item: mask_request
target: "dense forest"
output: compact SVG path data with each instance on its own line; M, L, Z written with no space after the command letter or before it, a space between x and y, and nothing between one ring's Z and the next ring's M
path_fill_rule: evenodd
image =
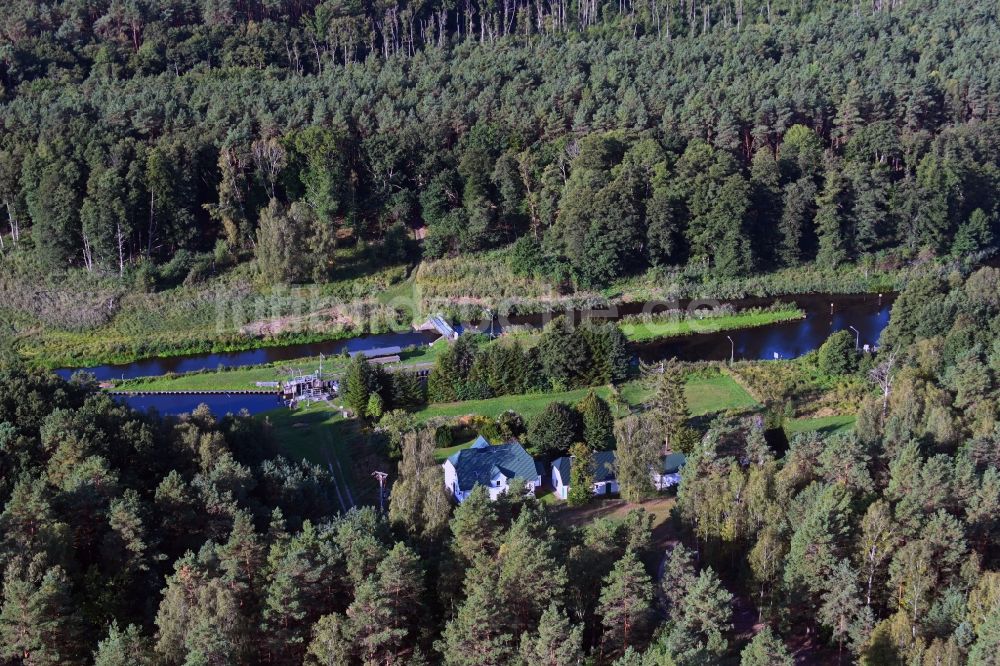
M20 360L0 362L0 664L62 664L366 664L689 666L715 663L780 666L797 662L924 666L995 665L1000 645L1000 268L978 267L1000 240L1000 7L994 2L751 0L356 2L345 0L10 0L0 16L0 287L63 281L71 291L113 283L116 294L205 281L239 268L272 285L329 281L348 248L396 269L423 259L500 257L512 272L566 289L597 289L659 267L725 280L782 269L910 267L876 350L859 352L860 333L837 332L809 359L855 422L849 432L785 431L789 392L809 389L794 379L745 410L690 415L684 392L689 372L779 373L793 362L638 366L614 323L579 328L558 317L530 340L462 336L428 362L426 383L358 357L345 363L342 399L371 454L391 471L385 509L343 505L332 467L289 459L270 416L137 413L80 373L65 381ZM475 433L497 443L517 436L542 461L573 455L571 506L591 502L592 456L615 449L622 505L657 497L649 472L667 450L686 454L681 482L655 535L653 514L641 507L573 522L549 501L475 490L458 506L448 497L437 455ZM551 391L578 391L575 404L551 400L528 420L511 412L438 423L414 414L426 404ZM7 339L16 305L0 299L0 348ZM626 376L645 397L629 405L617 394ZM195 303L172 325L195 328ZM148 337L163 309L133 327Z
M806 433L786 444L772 438L764 418L717 418L692 441L677 500L678 544L666 554L652 550L651 516L638 508L622 520L598 519L575 527L558 520L548 504L508 495L492 503L482 487L454 509L433 456L435 434L427 429L405 436L386 516L369 507L336 513L326 470L277 456L268 425L245 416L212 417L205 409L177 419L140 415L100 392L82 376L69 382L21 368L3 369L0 408L0 562L5 574L0 619L0 658L11 664L278 663L614 664L619 666L717 663L792 664L791 652L805 649L811 661L854 661L866 664L991 664L1000 648L1000 557L996 516L1000 510L1000 304L997 269L985 268L966 277L931 272L899 295L880 356L860 366L830 346L820 356L832 371L868 377L872 387L850 434ZM618 421L612 434L620 456L655 456L676 415L654 399L647 410ZM640 499L654 492L641 466L638 475L621 468L622 495ZM766 626L748 642L734 632L738 607Z
M5 210L0 246L6 263L25 273L73 267L108 277L129 275L143 286L159 271L195 282L232 263L255 258L266 280L277 282L323 281L336 264L336 248L365 243L387 261L462 254L513 243L511 265L572 286L598 287L651 266L701 266L732 277L812 261L828 267L853 261L892 264L924 253L968 255L991 246L997 236L998 149L997 8L994 3L723 1L428 3L415 4L290 1L198 3L186 0L22 2L8 4L0 20L0 197Z

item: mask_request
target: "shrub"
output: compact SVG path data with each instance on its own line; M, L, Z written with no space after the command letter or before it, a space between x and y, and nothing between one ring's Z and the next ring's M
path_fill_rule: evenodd
M819 350L818 362L820 370L824 373L830 375L844 375L855 371L858 366L858 355L856 349L855 335L848 331L839 331L832 334L822 345Z
M435 446L438 448L447 448L454 445L454 433L450 425L442 425L437 427L434 433Z
M564 403L553 401L530 422L527 435L531 451L534 455L555 456L565 454L573 443L580 439L580 417L576 411Z

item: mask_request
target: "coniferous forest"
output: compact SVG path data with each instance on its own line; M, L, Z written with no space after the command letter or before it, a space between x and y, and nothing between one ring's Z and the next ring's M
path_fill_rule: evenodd
M426 382L346 355L337 445L352 436L392 469L386 496L345 506L341 459L309 462L288 441L308 438L275 415L215 414L203 406L184 416L135 411L86 373L58 378L45 358L0 354L0 665L295 665L640 666L860 664L867 666L987 666L1000 654L1000 275L993 258L1000 235L1000 11L997 2L910 0L475 0L422 2L322 0L8 0L0 10L0 341L52 332L23 313L43 282L97 303L102 319L54 329L65 345L117 315L117 299L252 274L253 288L361 282L383 267L497 261L518 278L557 286L562 293L611 293L626 280L685 271L696 281L749 281L776 273L900 270L889 321L873 350L843 329L803 360L747 361L723 363L633 363L634 342L613 322L585 330L562 318L510 345L466 335L429 357ZM455 451L457 433L522 440L540 462L572 455L575 515L551 500L476 488L458 505L445 489L442 450ZM526 420L512 411L444 424L419 413L440 404L581 393L574 405L552 399ZM689 411L690 377L752 393L749 408ZM824 395L814 421L849 412L850 428L792 429L796 397ZM618 504L602 505L591 497L596 454L617 455ZM668 450L686 455L678 486L659 493L649 475ZM367 257L346 279L341 264L352 252ZM88 294L115 284L109 303Z
M338 244L370 242L392 260L418 237L423 258L453 256L514 243L514 269L597 288L655 265L707 265L720 275L738 276L811 261L830 267L890 253L974 253L991 245L997 229L997 6L988 2L826 2L759 0L602 3L525 2L398 5L339 2L63 1L42 5L26 0L8 4L0 18L0 187L5 255L19 244L25 271L79 267L99 274L147 273L159 264L199 276L213 260L257 258L271 281L323 281L333 267Z
M483 485L455 509L445 490L432 430L406 433L386 517L370 506L338 513L327 469L281 456L269 426L248 416L215 417L203 408L179 419L137 414L80 377L70 382L21 368L3 370L0 403L0 563L5 571L0 619L0 657L10 664L271 663L614 664L618 666L721 663L793 664L792 652L807 663L922 664L992 664L1000 647L1000 476L1000 312L999 269L985 268L968 275L932 275L913 282L898 298L879 358L832 371L869 376L873 384L850 434L803 433L782 444L759 417L715 420L691 447L674 508L679 541L666 553L654 549L653 516L640 507L619 518L568 524L545 502L506 494L491 502ZM647 412L626 417L613 427L620 460L655 456L674 415L654 400ZM630 475L621 463L622 494L649 495L649 476ZM656 393L669 395L668 378ZM751 641L746 630L762 623Z

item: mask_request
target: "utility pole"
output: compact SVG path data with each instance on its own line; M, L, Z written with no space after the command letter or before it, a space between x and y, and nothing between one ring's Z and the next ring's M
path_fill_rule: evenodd
M384 506L385 486L385 482L388 476L388 473L380 471L375 471L372 475L378 482L380 490L379 494L380 512L384 514L385 512Z

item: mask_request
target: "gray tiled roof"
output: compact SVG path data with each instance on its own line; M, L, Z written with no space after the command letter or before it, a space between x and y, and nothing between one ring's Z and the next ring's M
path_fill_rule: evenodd
M672 453L663 457L663 474L671 474L679 472L681 468L685 465L686 460L684 455L680 453Z
M534 480L538 474L534 460L516 440L494 446L480 436L471 447L459 451L448 458L456 470L460 490L469 491L477 484L488 486L498 471L508 479L519 478L527 480Z
M593 454L594 462L594 482L605 482L615 479L615 462L616 460L615 451L598 451ZM563 485L569 485L571 472L571 458L563 456L557 459L553 462L553 466L558 469Z

